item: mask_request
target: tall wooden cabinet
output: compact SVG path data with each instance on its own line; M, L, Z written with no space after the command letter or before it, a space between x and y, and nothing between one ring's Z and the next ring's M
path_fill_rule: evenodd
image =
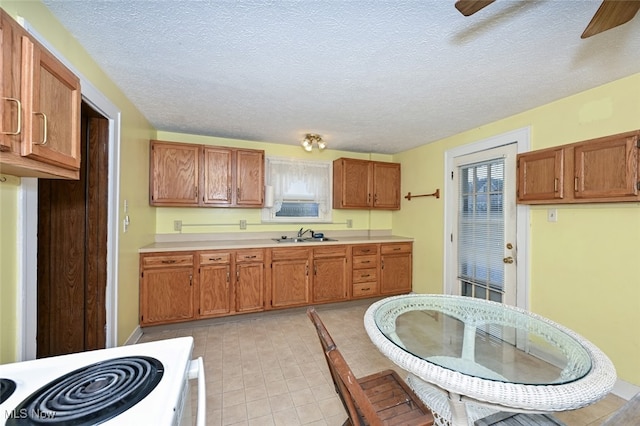
M151 140L150 145L150 205L159 206L245 207L261 208L264 201L264 151Z
M340 158L333 161L333 209L375 209L396 210L400 209L400 163L381 162L346 158Z
M529 204L582 203L640 201L640 145L639 138L640 130L624 133L556 147L518 154L517 197L519 203Z
M5 12L0 9L0 41L2 48L0 59L0 172L19 176L78 179L81 159L80 146L80 114L81 95L79 78L75 75L33 38Z

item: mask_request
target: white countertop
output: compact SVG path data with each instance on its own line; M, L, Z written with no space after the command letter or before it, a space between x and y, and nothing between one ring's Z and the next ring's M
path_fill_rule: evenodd
M227 234L225 239L192 240L170 241L163 241L157 242L144 246L139 249L139 253L207 250L257 248L290 247L311 247L331 245L357 244L370 243L383 243L412 242L413 238L392 235L358 236L330 237L336 241L315 242L285 243L280 243L270 238L255 238L229 239ZM184 238L189 238L185 234Z

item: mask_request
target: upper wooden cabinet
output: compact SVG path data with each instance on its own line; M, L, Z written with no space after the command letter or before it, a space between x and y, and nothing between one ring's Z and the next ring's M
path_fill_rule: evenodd
M579 203L640 201L640 164L639 157L640 145L639 138L640 130L610 136L522 154L518 154L518 202L527 204Z
M18 176L78 179L81 155L80 150L80 111L81 95L79 79L34 39L4 11L0 11L0 41L2 48L0 59L0 172Z
M399 163L382 162L344 158L333 161L333 208L338 209L377 209L398 210L400 206L400 184L401 180Z
M264 182L264 151L158 141L152 139L150 149L150 204L157 206L194 206L217 207L249 207L258 208L263 206Z

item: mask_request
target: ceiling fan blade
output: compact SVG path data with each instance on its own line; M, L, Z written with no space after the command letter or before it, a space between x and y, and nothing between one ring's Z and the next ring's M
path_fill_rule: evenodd
M465 16L469 16L477 12L495 1L496 0L457 0L455 4L456 9L461 12Z
M604 0L594 15L592 19L581 36L584 39L599 33L623 24L631 20L640 9L640 0Z

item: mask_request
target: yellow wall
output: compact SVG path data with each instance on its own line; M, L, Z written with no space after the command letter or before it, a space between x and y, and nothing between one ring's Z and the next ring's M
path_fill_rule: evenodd
M192 208L158 207L156 211L156 229L158 234L179 234L174 229L174 220L180 220L185 224L237 224L232 226L188 227L183 228L182 233L205 233L240 232L239 223L240 219L248 221L247 232L266 232L281 231L290 235L302 226L310 226L316 231L347 230L345 223L348 218L353 220L353 230L390 230L392 226L392 213L388 211L332 210L332 221L337 224L271 224L253 225L261 222L261 209ZM159 131L157 136L159 140L189 143L226 146L264 150L266 156L276 156L319 161L331 161L342 156L380 161L391 161L391 155L355 153L326 149L321 152L315 149L311 152L304 151L301 146L254 142L230 139L172 133Z
M129 200L132 225L127 233L118 230L119 245L118 250L119 267L118 274L118 343L123 343L138 324L138 271L137 248L152 241L155 233L155 211L148 206L147 198L148 160L148 139L154 137L155 132L148 122L117 87L110 80L77 42L58 22L40 1L10 1L0 0L0 6L14 17L21 16L68 61L121 111L120 186L120 198ZM1 248L0 265L0 318L2 322L0 338L0 363L17 361L16 346L15 296L18 286L18 260L13 253L20 244L15 233L18 195L21 180L11 177L12 184L0 183L0 196L2 216L0 223ZM120 214L122 214L122 203L120 203Z
M545 206L531 207L530 242L529 252L530 268L530 309L573 329L600 347L614 362L620 379L640 386L640 372L637 361L640 350L640 333L634 331L640 320L640 279L638 273L638 245L640 241L640 203L553 206L558 209L558 222L547 223ZM527 126L531 127L531 149L540 149L640 128L640 73L540 107L394 156L394 160L402 163L403 192L422 193L444 188L444 152L449 149ZM430 198L402 202L401 210L393 215L393 232L415 237L414 273L414 291L442 293L443 267L444 201Z

